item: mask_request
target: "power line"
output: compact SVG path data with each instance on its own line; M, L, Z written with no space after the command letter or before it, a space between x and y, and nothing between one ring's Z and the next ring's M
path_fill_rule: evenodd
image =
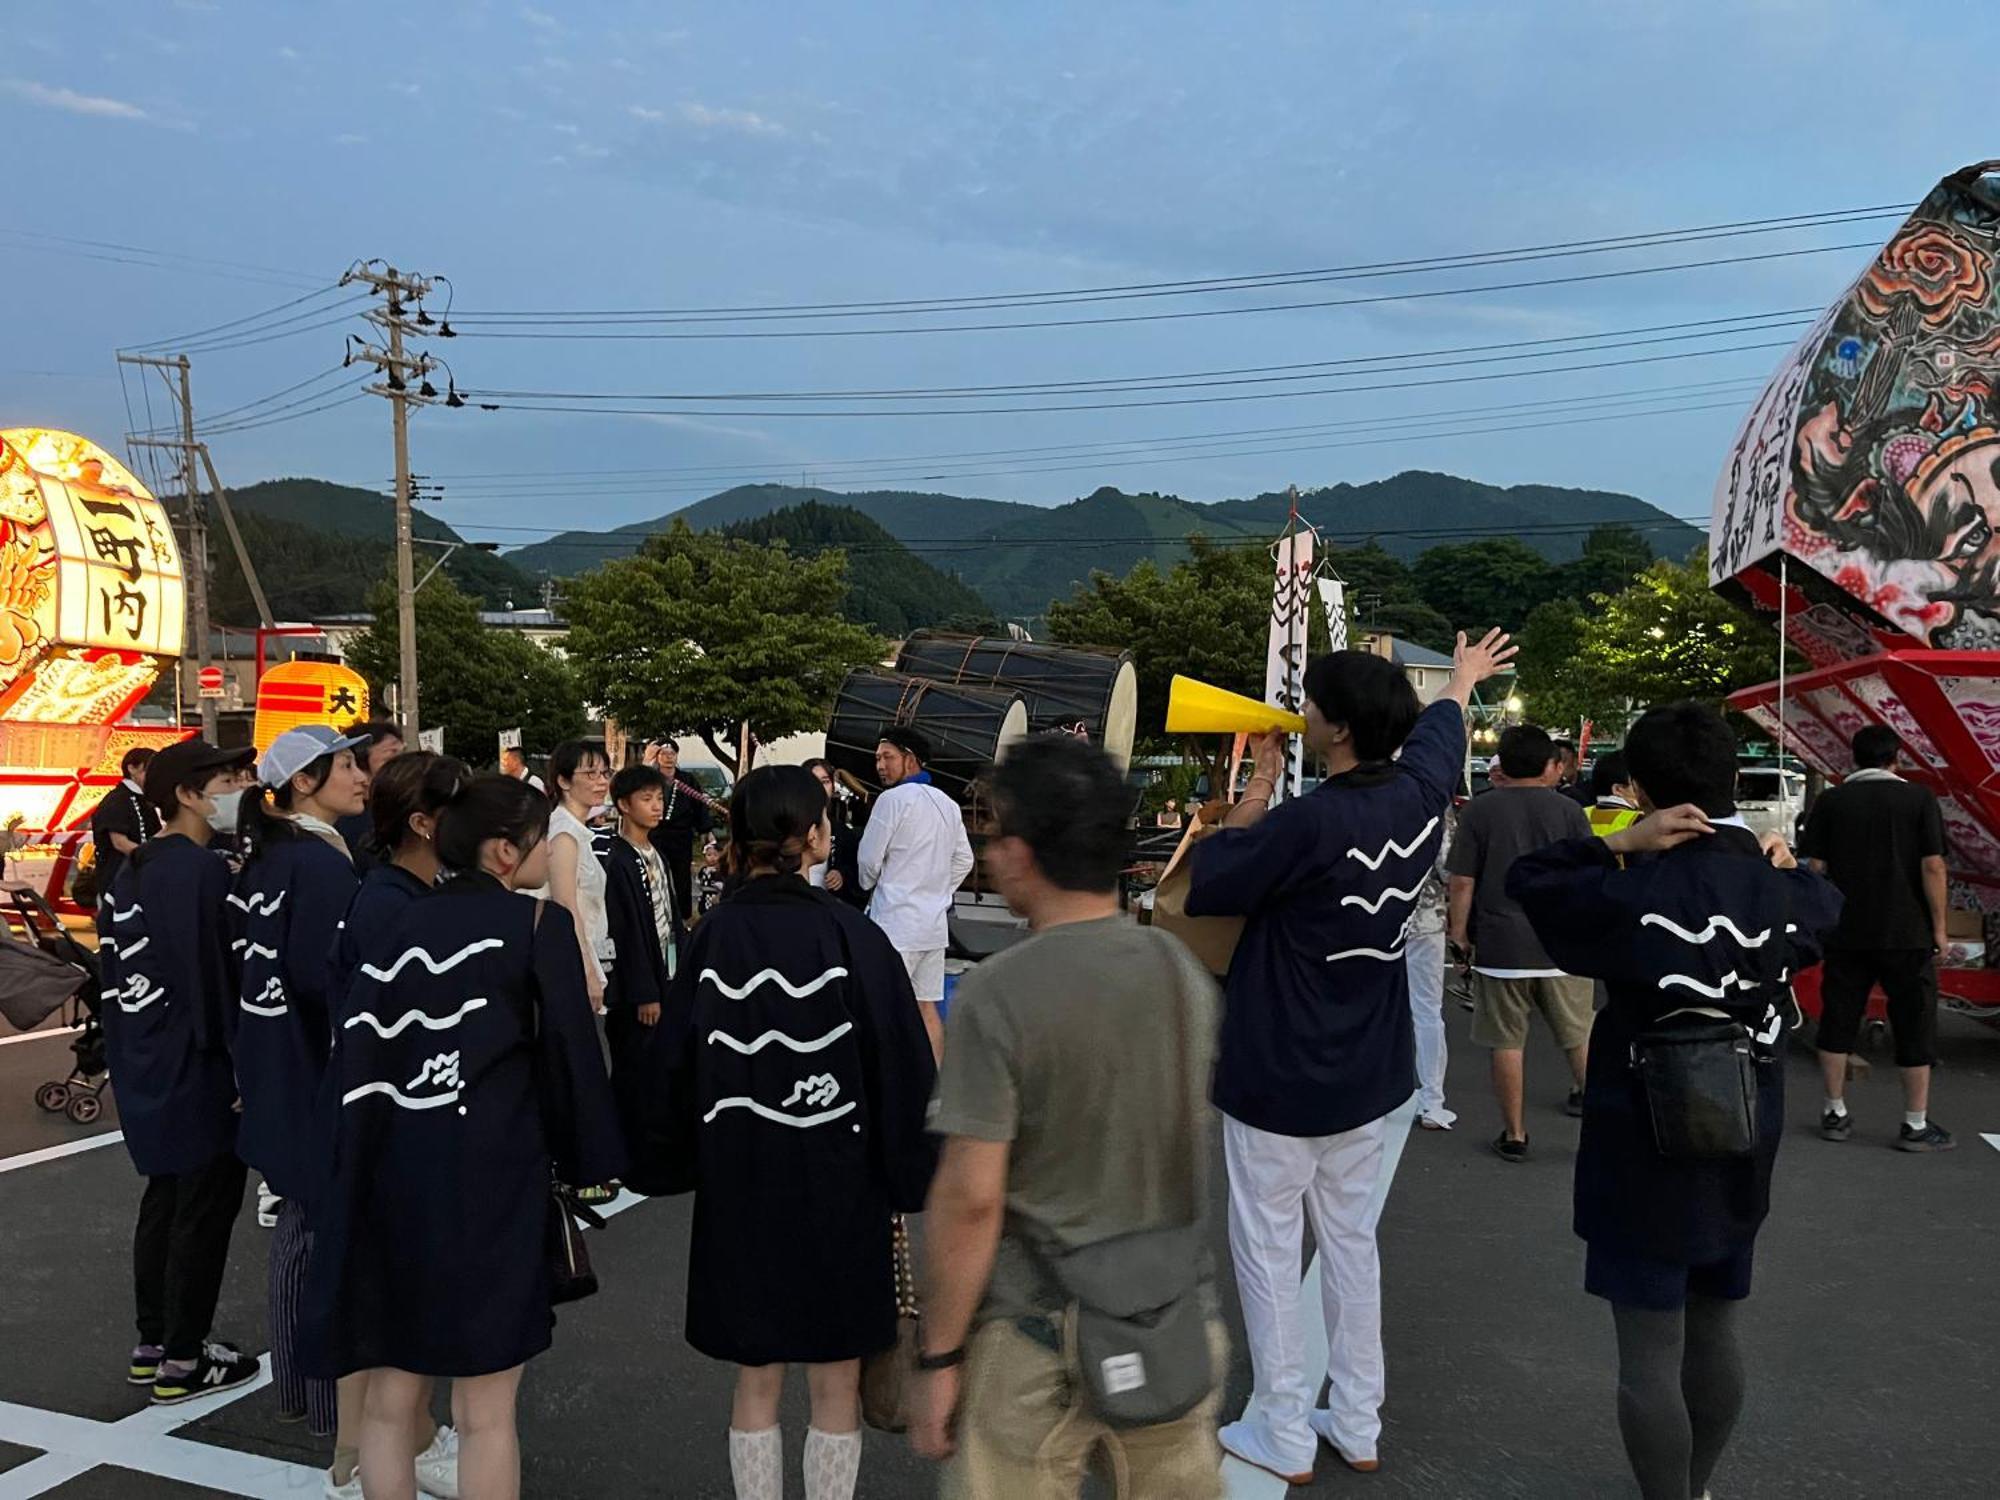
M337 391L348 390L372 378L367 371L326 390L313 392L296 400L230 423L211 423L203 429L209 435L223 435L271 425L280 420L292 420L296 418L280 418L276 415L313 402L326 401L323 405L312 406L310 410L296 413L301 418L345 404L353 397L337 400L324 400Z
M800 410L734 410L732 416L826 418L1010 415L1039 412L1091 412L1307 398L1507 380L1718 357L1738 353L1790 349L1791 341L1727 345L1719 348L1551 366L1536 369L1438 377L1429 379L1266 392L1160 398L1128 402L1048 403L997 407ZM544 411L575 414L713 416L713 410L646 406L639 407L494 400L467 393L482 410ZM645 398L580 393L563 399L568 403L591 403Z
M340 290L337 285L327 285L266 309L202 329L170 337L121 347L120 352L145 352L169 345L195 342L216 334L264 319Z
M1247 275L1026 292L977 294L935 298L648 309L470 311L459 314L462 322L605 319L613 320L736 321L954 311L1131 299L1135 297L1176 296L1455 269L1535 259L1560 258L1654 246L1825 227L1907 214L1914 205L1901 204L1766 218L1602 238L1555 242L1502 250Z
M864 328L707 331L699 332L603 332L542 328L460 329L460 337L492 339L550 339L604 341L663 341L865 337L1024 330L1147 323L1374 305L1625 279L1683 271L1878 248L1873 240L1752 254L1479 285L1376 294L1369 296L1259 305L1114 315L1109 317ZM632 322L657 322L665 320L638 318Z
M186 347L189 353L213 353L249 347L290 338L360 320L361 315L353 312L340 312L332 316L293 327L282 326L298 320L288 319L270 325L268 329L247 330L244 335ZM332 309L323 307L301 316L316 318Z
M315 279L304 273L118 243L58 235L42 231L7 226L0 228L0 233L29 241L12 247L93 260L270 285L291 286L312 285Z
M736 402L751 400L810 401L844 399L887 401L1045 395L1073 392L1106 395L1334 378L1342 367L1397 365L1417 369L1552 357L1563 354L1636 347L1810 326L1804 315L1818 309L1797 309L1598 332L1264 366L1164 374L977 386L799 391L612 393L575 393L541 390L465 388L467 398L506 399ZM1491 356L1471 359L1447 357L1458 355ZM1358 373L1389 373L1364 369Z
M217 429L208 429L211 435L231 435L305 418L346 405L361 399L370 393L366 390L357 390L339 398L286 415L270 416L261 420L249 421Z

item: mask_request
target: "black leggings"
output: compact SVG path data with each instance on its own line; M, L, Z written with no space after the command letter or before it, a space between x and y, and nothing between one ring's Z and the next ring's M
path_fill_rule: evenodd
M1743 1399L1744 1377L1734 1326L1737 1302L1690 1294L1684 1311L1656 1311L1613 1304L1619 1356L1618 1418L1625 1449L1644 1500L1685 1500L1702 1495L1737 1420Z

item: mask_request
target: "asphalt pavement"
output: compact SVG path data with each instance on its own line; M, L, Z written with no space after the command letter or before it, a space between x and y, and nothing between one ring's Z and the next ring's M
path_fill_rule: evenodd
M1946 1016L1933 1111L1961 1140L1954 1154L1919 1158L1891 1150L1901 1104L1887 1060L1850 1093L1858 1124L1850 1143L1822 1143L1812 1128L1820 1094L1809 1053L1792 1057L1790 1123L1743 1329L1752 1390L1742 1425L1714 1485L1715 1500L1814 1500L1890 1496L1946 1500L1996 1494L1999 1444L1990 1425L2000 1284L1992 1270L2000 1213L2000 1135L2000 1031ZM1538 1039L1529 1056L1532 1160L1509 1166L1484 1150L1495 1128L1481 1056L1464 1043L1466 1013L1452 1007L1450 1097L1460 1128L1410 1140L1382 1225L1389 1391L1380 1473L1355 1477L1324 1455L1316 1483L1297 1495L1562 1500L1634 1496L1615 1434L1609 1313L1581 1291L1582 1248L1569 1232L1568 1202L1577 1124L1560 1114L1565 1072L1553 1047ZM130 1329L129 1240L140 1184L115 1140L116 1108L88 1130L35 1110L33 1088L67 1068L62 1040L0 1042L0 1494L155 1500L233 1494L315 1498L325 1447L278 1421L268 1389L213 1407L157 1414L121 1379ZM554 1349L531 1367L523 1389L521 1424L528 1495L729 1497L725 1431L732 1375L682 1342L688 1204L665 1200L633 1202L594 1240L603 1293L562 1312ZM247 1196L216 1332L249 1350L265 1348L265 1244ZM936 1476L897 1440L870 1434L860 1494L889 1500L933 1494ZM1227 1398L1233 1415L1250 1386L1240 1338ZM795 1389L790 1448L794 1496L804 1392Z

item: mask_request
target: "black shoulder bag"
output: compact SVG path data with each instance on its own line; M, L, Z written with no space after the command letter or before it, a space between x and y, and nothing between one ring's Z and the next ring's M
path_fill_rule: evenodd
M1757 1064L1750 1029L1718 1008L1690 1007L1665 1014L1637 1036L1631 1045L1631 1064L1643 1085L1656 1147L1668 1160L1695 1161L1742 1158L1757 1148Z
M593 1208L579 1201L572 1190L555 1179L552 1171L546 1235L551 1305L577 1301L595 1294L600 1288L583 1235L584 1224L601 1229L607 1222ZM530 932L538 931L545 901L537 900ZM535 1033L539 1039L541 1023L541 1002L538 994L535 1009Z

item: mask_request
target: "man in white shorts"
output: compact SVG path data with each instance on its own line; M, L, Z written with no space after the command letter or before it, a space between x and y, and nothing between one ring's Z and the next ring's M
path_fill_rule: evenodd
M924 767L931 753L927 739L915 730L898 726L884 729L875 755L878 778L885 790L876 800L858 851L858 872L862 887L872 892L868 913L900 953L909 973L935 1056L942 1056L943 1029L937 1008L944 998L944 962L948 939L947 917L955 891L974 867L974 859L958 803L933 785Z

